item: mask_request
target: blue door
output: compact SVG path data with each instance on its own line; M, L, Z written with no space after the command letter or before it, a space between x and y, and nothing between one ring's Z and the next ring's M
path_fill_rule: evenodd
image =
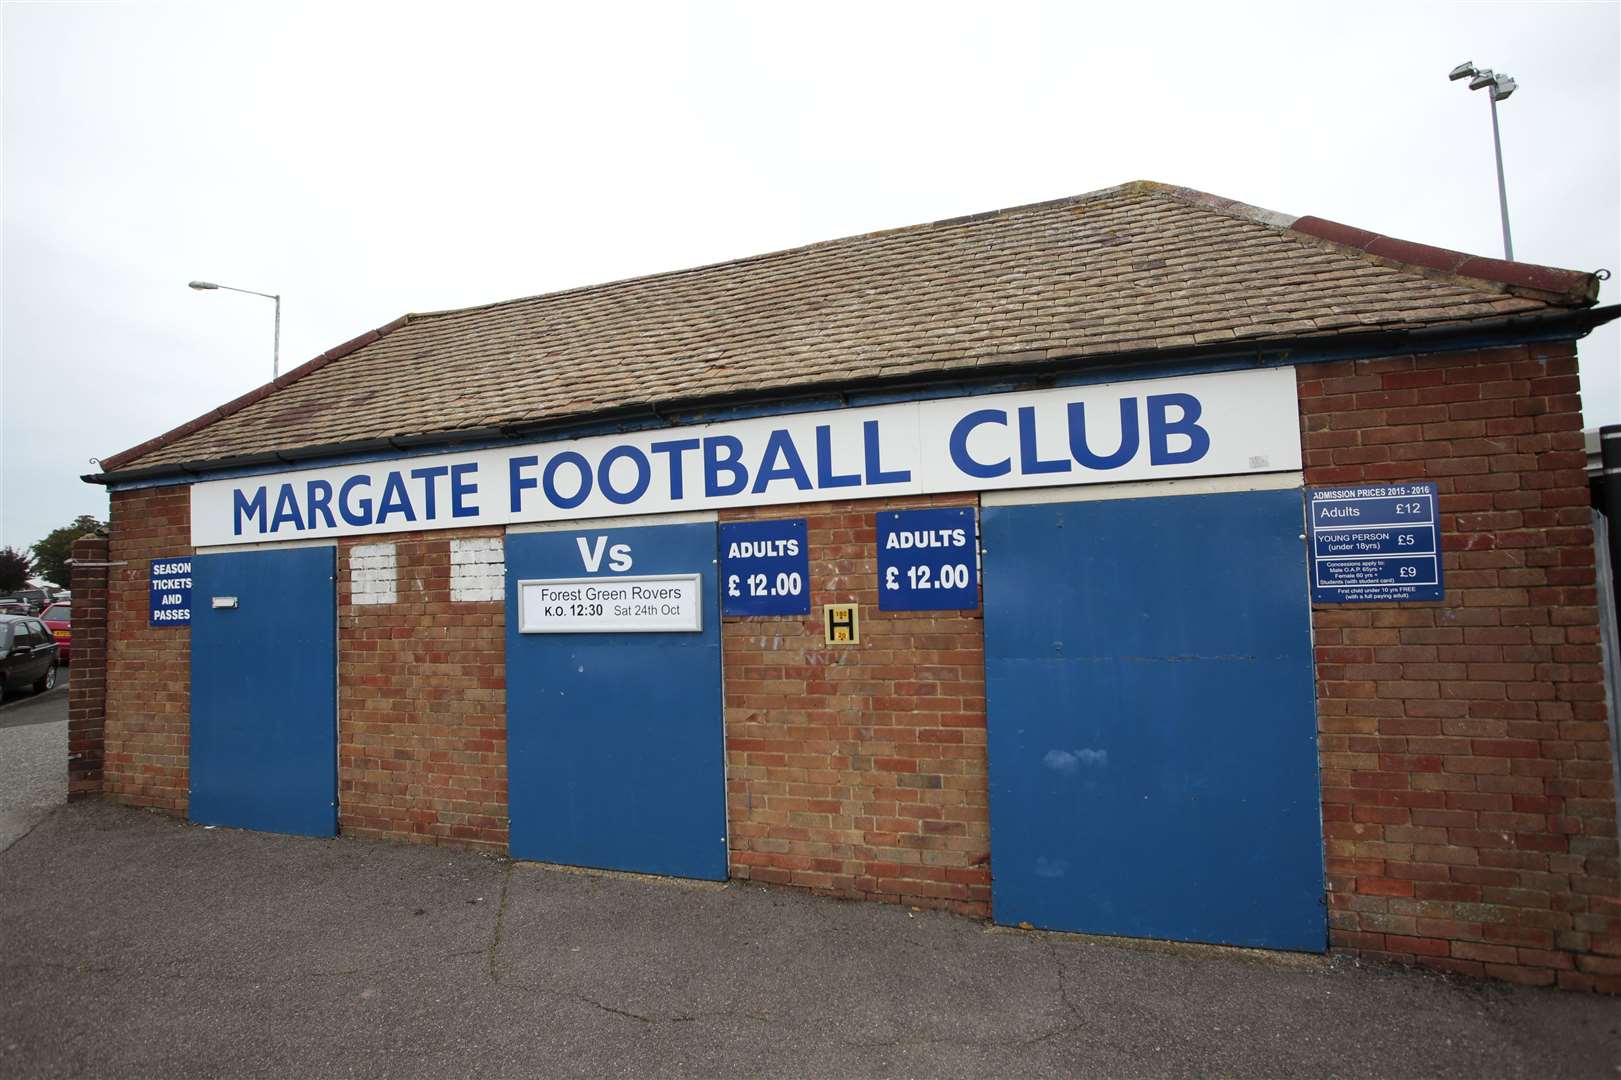
M513 857L581 866L718 880L727 877L724 747L715 523L512 534L507 537L507 672L510 850ZM538 579L606 578L662 574L700 574L701 629L598 633L522 633L519 626L518 583Z
M336 835L337 815L335 548L327 546L194 556L191 628L190 815L195 822L283 833L320 836Z
M1326 948L1314 685L1301 492L1287 490L1001 507L983 510L988 739L994 918L1002 923L1080 932L1316 951Z

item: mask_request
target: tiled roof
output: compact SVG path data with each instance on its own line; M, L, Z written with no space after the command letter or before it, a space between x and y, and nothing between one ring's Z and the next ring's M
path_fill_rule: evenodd
M1009 364L1073 366L1213 344L1233 345L1459 324L1511 315L1536 317L1588 306L1597 299L1594 275L1467 256L1400 241L1314 218L1294 219L1187 189L1136 182L1074 198L827 242L721 264L459 310L407 315L173 431L101 462L110 472L441 433L583 418L593 413L779 391L831 390L864 382L984 373Z

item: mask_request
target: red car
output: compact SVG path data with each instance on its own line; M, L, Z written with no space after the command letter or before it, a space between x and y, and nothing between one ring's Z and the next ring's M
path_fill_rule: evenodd
M59 602L51 605L42 612L39 618L51 632L58 647L59 660L64 663L69 663L71 639L71 602Z

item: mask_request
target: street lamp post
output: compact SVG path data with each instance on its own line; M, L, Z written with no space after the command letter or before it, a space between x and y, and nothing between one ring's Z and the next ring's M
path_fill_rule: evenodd
M1466 62L1454 68L1448 76L1451 81L1469 78L1469 90L1489 89L1491 111L1505 259L1513 261L1513 253L1496 102L1510 96L1517 88L1517 82L1509 75L1495 73L1488 69L1479 69L1471 62Z
M279 376L279 342L281 298L279 294L270 294L228 286L206 281L194 280L189 283L189 287L195 290L223 290L249 294L272 299L275 305L274 335L273 342L273 380Z

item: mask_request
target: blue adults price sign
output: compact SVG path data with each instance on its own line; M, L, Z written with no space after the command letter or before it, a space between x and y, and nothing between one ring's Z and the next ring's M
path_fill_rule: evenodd
M769 615L805 615L810 613L810 583L806 519L727 523L720 525L721 563L723 614L752 616Z
M879 608L883 611L962 610L978 608L977 553L976 521L972 507L879 512L876 517Z
M1307 490L1312 547L1312 593L1314 602L1334 603L1355 602L1427 601L1443 599L1437 491L1433 482Z
M191 558L190 556L151 560L149 587L150 602L149 627L189 626L191 614Z

